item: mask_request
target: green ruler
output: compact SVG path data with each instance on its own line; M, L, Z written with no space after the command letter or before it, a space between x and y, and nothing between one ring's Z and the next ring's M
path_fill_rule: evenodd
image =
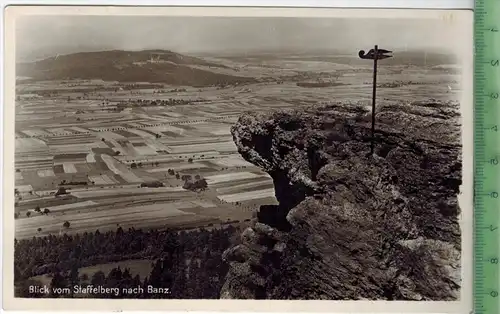
M476 0L475 11L475 24L474 105L475 111L474 160L475 168L474 193L474 312L478 314L500 314L500 240L500 185L500 96L500 0Z

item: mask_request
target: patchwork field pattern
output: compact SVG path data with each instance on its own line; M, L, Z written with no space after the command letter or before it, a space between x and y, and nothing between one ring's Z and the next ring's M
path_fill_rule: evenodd
M16 100L15 151L16 238L21 238L66 232L113 230L119 225L125 227L160 228L168 227L191 228L250 218L260 205L275 202L271 177L239 156L231 134L231 127L243 111L264 112L335 102L371 104L371 68L364 64L354 66L345 58L323 61L315 55L315 61L294 56L261 60L257 57L242 57L238 59L210 58L211 62L222 64L227 67L206 70L241 76L266 78L242 85L193 87L164 85L164 92L151 89L124 90L121 83L94 81L91 89L81 92L87 85L82 81L44 81L17 83L22 96ZM450 100L459 95L458 75L448 72L445 67L389 65L380 68L378 97L382 104L433 99ZM305 79L336 79L340 84L319 88L304 88L296 83ZM183 188L186 181L195 181L204 178L208 187L202 191L191 191ZM391 86L409 76L415 77L419 84L402 84L399 89ZM114 85L117 90L95 90ZM69 227L62 227L67 220ZM181 93L174 90L183 88Z

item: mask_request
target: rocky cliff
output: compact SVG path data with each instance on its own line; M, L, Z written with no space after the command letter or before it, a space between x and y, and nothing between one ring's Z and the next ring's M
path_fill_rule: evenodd
M231 266L221 293L221 298L268 299L395 300L454 300L459 299L461 235L458 219L460 211L457 198L461 184L461 156L459 104L451 102L443 103L382 104L376 115L375 155L369 154L371 115L366 108L347 104L333 104L297 111L243 115L232 129L233 138L243 158L262 168L272 176L279 206L261 206L256 224L242 232L242 243L227 250L223 256Z

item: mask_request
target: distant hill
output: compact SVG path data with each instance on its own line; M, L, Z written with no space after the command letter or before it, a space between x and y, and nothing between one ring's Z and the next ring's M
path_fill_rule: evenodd
M366 65L368 61L358 58L358 49L348 52L332 51L327 52L323 51L300 53L302 52L276 53L260 53L238 54L223 56L226 59L238 62L244 62L250 59L256 59L264 61L283 60L293 60L330 62L344 64L349 64L353 66L360 65ZM436 66L446 64L458 64L456 56L448 53L437 52L433 51L417 50L408 51L394 50L393 54L394 58L382 60L384 65L403 65L426 66Z
M203 86L218 84L229 84L255 81L252 78L221 74L210 71L210 67L226 68L226 66L205 61L200 58L192 57L165 50L124 51L120 50L109 50L111 51L88 52L60 55L34 62L24 63L17 63L16 76L25 76L37 80L95 79L101 79L107 81L164 83L174 85ZM200 66L207 67L200 70ZM196 66L199 68L193 68L189 66Z

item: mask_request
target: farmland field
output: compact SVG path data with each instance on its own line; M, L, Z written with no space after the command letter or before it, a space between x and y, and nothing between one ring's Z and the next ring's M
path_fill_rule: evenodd
M124 89L125 83L92 80L92 90L80 80L47 80L19 82L17 87L23 96L16 100L16 193L16 238L25 238L54 234L101 230L112 230L118 226L150 228L160 228L177 225L193 227L251 218L260 205L275 202L272 181L267 174L241 157L231 136L231 127L243 111L264 112L328 103L332 101L370 105L371 89L371 71L368 65L346 57L326 58L288 55L278 58L243 56L236 58L211 56L206 59L225 66L217 69L193 64L192 69L201 69L227 75L261 79L249 82L216 86L178 86L163 84L163 88ZM453 99L459 96L458 75L434 64L416 64L410 67L405 64L392 63L380 68L378 97L385 104L433 99ZM204 178L208 186L202 191L191 191L183 188L186 181L193 181ZM306 82L320 80L336 80L336 84L311 84ZM38 206L49 211L49 215L34 210ZM419 83L403 81L409 75ZM62 227L67 220L69 227ZM393 83L401 88L392 88Z

